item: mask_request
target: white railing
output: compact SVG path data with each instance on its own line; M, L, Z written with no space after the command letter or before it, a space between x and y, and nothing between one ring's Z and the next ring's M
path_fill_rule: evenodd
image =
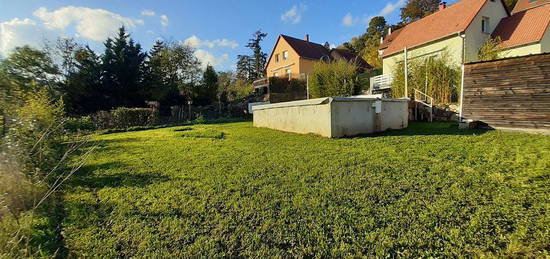
M370 78L370 89L375 90L377 90L390 89L393 81L393 77L391 75L387 74L382 74L384 75L381 75L373 77Z
M428 107L429 108L430 116L430 122L434 121L433 120L433 98L420 91L416 89L414 89L414 98L416 106L418 105L418 103L422 104ZM416 107L415 111L418 113L418 107ZM418 114L416 114L416 118L418 115Z

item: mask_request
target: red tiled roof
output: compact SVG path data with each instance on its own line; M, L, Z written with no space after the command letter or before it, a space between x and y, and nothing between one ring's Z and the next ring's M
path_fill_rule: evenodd
M379 45L379 49L382 49L380 50L387 48L395 39L400 34L403 29L403 28L396 30L386 37L385 37L383 42Z
M487 0L462 0L442 10L425 17L406 26L402 30L383 53L384 57L402 51L406 47L410 48L439 39L449 36L456 33L464 32L468 27L476 16Z
M320 59L329 55L329 50L323 46L323 45L299 39L285 35L280 36L285 39L288 43L297 53L300 57L312 59Z
M493 38L500 37L503 42L501 46L507 48L540 41L542 39L550 24L550 5L545 5L539 7L516 13L509 17L502 19L495 30L492 35Z
M512 14L513 14L532 8L542 5L550 3L550 0L534 0L536 1L530 0L519 0L516 4L512 12Z

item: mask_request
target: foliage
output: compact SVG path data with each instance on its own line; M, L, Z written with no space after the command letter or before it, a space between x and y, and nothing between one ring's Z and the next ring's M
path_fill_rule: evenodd
M253 36L245 47L249 48L252 52L252 55L239 55L236 69L237 78L251 82L264 76L264 70L267 60L267 53L263 52L261 48L261 43L268 33L262 33L260 29L253 34Z
M515 6L518 1L519 0L504 0L504 2L506 6L510 11L514 9Z
M270 77L269 80L269 88L271 93L283 93L295 91L301 92L305 92L307 87L307 83L305 80L295 79L294 78L290 79L278 77Z
M502 41L499 37L495 38L489 37L481 47L478 52L478 59L481 61L488 61L503 58L504 56L503 49L500 47L502 43Z
M250 96L254 89L253 85L248 81L241 79L236 79L228 86L227 91L228 102L229 101L236 101L244 98Z
M96 126L93 120L92 116L82 116L80 117L74 117L66 118L64 125L65 130L72 133L81 132L92 132L96 130L97 130Z
M408 97L412 97L414 93L413 89L417 89L422 92L433 98L435 103L452 103L457 102L460 90L460 68L454 65L449 59L448 54L444 53L442 55L425 58L414 59L408 61L408 71L409 75L408 82ZM404 63L400 61L393 71L392 95L396 98L401 98L405 96L405 86Z
M380 38L384 35L384 33L389 27L384 17L382 16L376 16L371 19L365 33L358 37L353 37L350 42L344 43L344 47L349 50L362 56L371 66L376 67L382 67L382 62L378 50L380 42Z
M216 96L218 89L218 76L212 65L207 65L205 72L203 74L203 79L202 83L195 92L197 93L196 99L199 104L207 105L213 103L217 99Z
M33 91L38 88L47 88L50 94L58 94L57 90L57 86L59 79L59 69L54 64L47 52L31 48L27 46L16 47L6 59L0 61L0 74L12 83L12 91L14 87L25 92Z
M401 10L401 18L404 23L409 23L421 19L426 16L433 13L438 10L441 0L407 0L405 5Z
M456 124L442 123L411 123L408 129L367 137L334 140L308 135L300 135L255 128L248 122L225 124L197 125L99 136L94 140L101 146L78 175L68 184L66 193L65 246L74 257L240 257L324 258L345 257L387 258L400 257L414 258L425 257L544 257L549 255L548 246L550 241L547 209L550 203L548 169L550 165L550 140L547 136L490 131L458 130Z
M104 101L108 103L110 108L117 107L135 107L144 105L143 91L142 91L144 76L143 65L147 55L142 50L140 44L133 41L126 32L125 28L121 27L116 37L107 39L105 43L105 52L102 58L102 72L101 77L103 90L108 94L108 98Z
M150 126L155 125L158 121L158 111L154 109L148 108L130 108L120 107L110 111L101 111L95 114L93 118L94 123L97 129L109 129L113 128L118 129L123 129L132 127L143 126Z
M361 92L361 85L359 84L357 68L355 65L342 60L331 62L315 62L309 81L310 86L310 95L314 98L333 96L340 96L338 97L350 96Z

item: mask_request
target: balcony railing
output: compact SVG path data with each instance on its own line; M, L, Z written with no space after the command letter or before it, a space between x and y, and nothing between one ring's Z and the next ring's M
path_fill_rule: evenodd
M370 78L370 89L373 90L379 90L390 89L393 81L393 77L391 75L387 74L382 74L384 75L381 75L373 77Z

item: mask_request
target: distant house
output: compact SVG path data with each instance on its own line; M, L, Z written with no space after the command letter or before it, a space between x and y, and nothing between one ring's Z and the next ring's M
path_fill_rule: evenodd
M519 0L511 14L508 10L502 0L462 0L449 6L444 2L440 4L438 11L393 32L389 31L388 35L382 39L379 50L381 56L383 60L383 74L390 76L398 64L404 61L406 49L408 60L441 55L445 55L458 66L465 63L478 61L478 52L480 48L489 37L499 37L503 40L502 47L507 51L503 52L507 57L541 53L550 51L550 0Z
M498 37L503 41L501 46L504 50L504 55L508 57L523 56L533 54L537 54L550 52L550 0L520 0L512 12L511 16L502 19L492 34L493 39Z
M330 49L320 44L314 43L309 41L309 35L306 35L304 40L299 39L285 35L280 35L277 40L270 56L267 62L266 69L266 77L277 77L300 78L304 78L313 71L313 64L321 60L337 60L342 59L355 62L361 70L368 70L372 68L364 59L348 51L339 49Z

